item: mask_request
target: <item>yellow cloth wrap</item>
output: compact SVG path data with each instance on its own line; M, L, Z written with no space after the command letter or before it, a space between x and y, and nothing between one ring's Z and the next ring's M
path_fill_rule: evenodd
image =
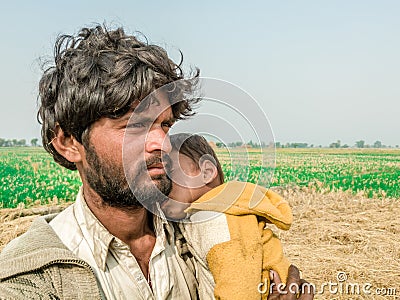
M262 259L262 279L263 284L267 283L267 287L262 286L261 289L268 291L270 286L269 271L272 269L278 272L280 278L283 283L285 283L288 275L288 270L290 263L288 259L284 256L283 251L282 245L280 241L276 235L269 228L265 229L265 221L259 221L259 231L261 235L262 251L263 258ZM262 299L267 299L269 292L262 294Z
M292 222L292 214L289 205L278 194L253 184L233 181L217 187L204 195L196 201L186 210L190 213L200 210L223 212L226 216L231 239L226 242L215 245L207 254L207 262L215 282L214 295L216 299L228 299L233 300L238 299L267 299L270 281L269 276L269 269L276 270L284 283L286 280L290 263L283 255L282 245L277 237L269 228L265 228L266 223L272 223L278 227L285 230L289 229ZM267 283L267 287L261 286L262 291L268 291L262 294L258 291L260 283Z
M263 217L281 229L288 230L291 225L293 220L291 208L283 198L276 193L267 189L254 184L235 181L231 181L223 184L211 190L194 202L185 211L189 213L199 210L204 211L215 211L237 216L244 215L255 215Z

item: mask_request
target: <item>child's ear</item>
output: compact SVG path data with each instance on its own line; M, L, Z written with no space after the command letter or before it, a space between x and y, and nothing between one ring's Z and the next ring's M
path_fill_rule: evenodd
M204 184L208 184L212 182L218 175L218 171L216 167L210 160L207 159L203 160L203 161L200 166L202 179Z
M64 133L64 132L58 124L55 129L55 137L51 142L54 147L58 153L71 162L77 163L82 161L82 154L84 150L83 145L78 142L72 135L68 135Z

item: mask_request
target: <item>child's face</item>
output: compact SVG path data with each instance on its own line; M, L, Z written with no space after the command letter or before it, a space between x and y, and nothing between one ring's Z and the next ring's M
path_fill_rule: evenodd
M207 190L206 185L203 180L200 168L191 158L176 151L172 151L170 155L172 162L172 170L171 174L172 184L172 189L168 197L176 201L168 200L162 204L162 208L168 217L179 219L179 218L183 218L187 215L182 211L185 209L194 201L201 197Z
M176 150L171 153L172 165L172 172L171 176L172 182L172 189L169 195L169 197L177 201L185 203L191 203L196 200L204 194L203 189L206 185L203 180L200 169L199 165L187 156L177 152Z

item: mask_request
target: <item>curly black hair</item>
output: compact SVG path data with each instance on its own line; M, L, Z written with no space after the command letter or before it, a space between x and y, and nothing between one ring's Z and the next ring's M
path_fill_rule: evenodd
M199 76L199 69L195 69L189 80L185 80L181 66L183 57L181 52L181 60L179 64L174 63L163 48L143 42L133 35L127 35L121 27L115 30L109 30L104 26L98 25L92 28L82 28L77 36L65 35L59 36L55 44L54 57L54 65L45 70L39 84L39 109L37 117L42 126L42 140L44 148L51 154L56 162L69 169L76 170L75 164L69 161L57 152L51 142L55 137L55 129L58 124L66 136L72 136L85 146L85 137L89 133L91 125L102 117L117 119L125 114L131 109L134 102L142 100L153 91L163 86L183 79L186 84L181 84L170 100L174 117L180 119L193 115L193 104L198 102L201 98L191 96L197 85ZM176 97L181 97L181 101L176 101Z

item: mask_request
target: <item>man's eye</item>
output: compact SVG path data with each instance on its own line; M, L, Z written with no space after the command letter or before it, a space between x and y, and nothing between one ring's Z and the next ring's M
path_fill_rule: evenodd
M141 122L136 122L138 123L129 123L127 126L127 128L144 128L146 125L145 124Z

